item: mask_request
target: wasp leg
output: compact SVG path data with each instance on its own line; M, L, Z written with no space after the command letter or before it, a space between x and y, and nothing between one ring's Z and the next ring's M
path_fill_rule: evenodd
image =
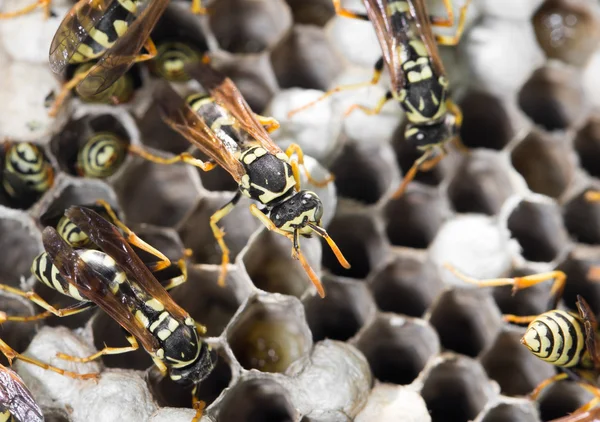
M504 314L503 317L504 321L516 324L529 324L539 317L539 315L521 316L509 314Z
M135 58L134 62L137 63L154 59L156 57L157 53L157 49L153 41L149 38L145 41L144 47L148 53L145 54L141 54L135 57Z
M330 175L329 177L324 180L318 181L313 178L312 177L309 171L306 167L304 161L304 155L301 147L297 144L294 143L289 146L285 152L288 157L290 157L294 154L296 154L298 158L297 161L292 161L291 163L292 169L296 183L297 190L300 190L299 165L303 168L304 173L310 183L318 187L324 187L328 184L334 180L334 176Z
M309 108L336 93L344 91L357 89L377 84L379 81L383 70L384 62L382 56L376 63L374 67L374 73L372 79L369 81L359 83L340 86L334 88L325 92L322 96L311 102L305 105L293 110L288 113L288 119L299 112ZM346 112L345 114L346 116L350 113Z
M51 4L51 0L37 0L36 2L21 9L12 12L0 13L0 19L8 19L24 15L29 13L40 7L44 8L45 19L49 18L51 13L50 8Z
M255 114L255 116L259 123L270 133L276 130L280 127L280 123L274 118Z
M0 339L0 353L4 354L8 360L10 365L12 365L12 361L16 359L20 360L47 370L49 370L68 377L76 379L97 379L99 374L97 373L89 373L81 374L61 369L32 358L23 355L17 352Z
M132 145L128 147L129 152L139 156L151 162L166 165L171 165L179 162L183 162L197 167L206 172L212 170L218 165L212 160L203 161L194 157L189 152L185 152L170 158L165 158L155 155L140 147Z
M534 389L529 395L530 400L536 400L543 390L550 385L558 381L563 380L568 378L568 374L564 373L560 373L553 376L549 378L544 380L534 388Z
M192 422L199 422L203 414L203 412L207 404L203 401L198 399L194 396L192 398L192 403L193 407L196 411L196 413L193 419L192 418Z
M336 14L340 16L356 19L368 21L369 20L368 15L364 14L361 14L342 8L341 4L341 0L332 0L333 4L334 5Z
M593 312L586 301L579 294L577 297L577 306L579 314L584 322L586 347L589 354L594 363L596 369L600 369L600 355L598 351L596 339L596 332L598 325L596 318Z
M92 308L96 306L93 302L79 302L66 308L58 309L53 308L54 312L49 310L32 316L8 316L3 312L0 311L0 324L7 321L27 322L44 319L54 315L54 316L61 317L71 316L87 310Z
M204 15L208 13L208 9L204 7L202 7L202 1L200 0L192 0L192 4L191 9L192 13L195 14Z
M293 258L299 260L303 268L316 289L321 298L325 298L325 292L321 282L301 251L299 245L297 232L293 235L275 226L271 219L257 208L256 204L250 204L250 212L263 223L267 228L269 230L284 236L291 240L293 244L292 255Z
M435 150L435 148L429 148L413 165L404 177L402 182L400 186L392 196L392 199L397 199L402 196L406 189L409 183L413 180L416 175L417 171L427 171L431 169L436 166L439 162L444 157L445 153L443 150L436 156L432 158L431 156Z
M588 191L585 193L585 197L586 201L591 202L596 202L600 201L600 191Z
M58 358L70 361L85 363L95 360L104 355L108 355L119 354L125 353L137 350L140 346L134 336L127 336L126 339L132 345L127 347L105 347L101 350L94 354L87 357L83 358L72 356L62 353L57 353Z
M375 108L369 108L363 105L355 104L348 108L344 115L346 117L350 115L354 110L359 109L363 112L368 115L376 115L380 113L384 105L394 97L391 91L388 91L385 96L381 98Z
M187 282L188 273L185 258L182 258L177 261L177 266L181 272L181 274L171 278L165 280L161 280L160 283L164 289L168 291L174 288ZM154 272L155 276L159 277L159 275Z
M215 212L210 218L210 226L214 236L222 252L222 256L221 269L218 281L218 286L225 287L225 279L227 272L227 266L229 262L229 252L230 252L223 239L225 235L225 233L217 224L220 220L230 213L238 202L241 197L240 192L237 192L231 201Z
M471 0L467 0L465 4L460 8L460 12L458 25L454 35L450 36L435 34L436 41L441 45L453 46L458 44L463 33L466 20L466 16L467 10L470 4ZM454 15L452 9L452 4L451 0L444 0L444 5L448 14L448 18L430 17L430 20L433 25L440 26L449 27L454 25Z

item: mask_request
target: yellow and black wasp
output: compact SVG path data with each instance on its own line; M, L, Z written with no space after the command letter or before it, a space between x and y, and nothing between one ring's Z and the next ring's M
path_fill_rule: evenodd
M41 148L32 143L26 142L20 142L16 143L4 143L4 167L2 173L2 186L5 193L10 198L10 202L19 207L27 208L37 200L44 193L52 187L54 180L54 169L46 157Z
M196 48L190 43L178 41L167 41L160 43L157 47L157 54L155 58L149 62L149 67L153 74L171 82L185 82L191 79L189 75L185 72L184 67L188 64L204 60L206 60L204 52Z
M0 364L0 421L5 422L44 422L44 417L42 411L23 381L16 372Z
M313 179L304 166L302 150L295 143L284 153L269 137L268 130L275 130L280 125L274 119L255 115L233 82L207 64L201 63L185 66L185 71L198 81L209 94L193 94L184 100L165 82L157 92L157 100L166 123L185 137L209 157L209 161L204 162L186 153L167 159L140 152L143 157L162 164L170 164L181 161L189 163L208 171L219 165L229 172L239 185L239 189L232 200L211 216L210 223L213 233L222 251L222 269L218 283L224 286L229 258L229 251L223 240L224 233L216 224L231 211L243 195L259 202L265 207L262 211L253 203L249 209L267 228L290 239L293 244L292 254L301 264L322 297L325 293L319 280L300 250L299 236L309 237L314 233L324 238L332 249L342 266L349 269L349 264L322 226L323 204L314 192L300 189L299 167L302 166L309 181L317 185L323 185L331 181L318 182ZM295 153L299 156L297 161L289 159Z
M400 197L417 172L430 170L446 155L446 145L451 141L459 142L458 131L462 122L462 114L459 108L449 97L449 86L444 67L439 55L437 44L446 45L455 45L459 42L464 26L469 0L461 9L457 30L454 36L446 36L432 33L432 26L452 27L455 23L451 0L443 0L448 15L447 19L429 15L424 0L363 0L368 14L363 15L342 8L340 0L332 0L337 14L341 16L371 21L375 29L383 54L375 65L375 72L371 82L334 88L319 99L289 113L289 117L338 91L378 83L385 63L391 79L391 89L373 110L360 105L354 105L347 111L346 116L357 108L368 114L378 114L386 102L392 99L398 101L405 113L407 123L404 134L406 141L424 153L406 174L401 185L394 194L395 199Z
M90 178L107 178L114 174L124 162L127 155L128 145L119 135L113 132L98 132L89 137L89 138L78 152L75 166L75 170L79 176Z
M211 372L216 362L216 352L199 337L207 329L194 321L189 314L175 303L152 273L170 265L170 260L146 243L125 227L126 237L122 235L118 228L89 208L76 206L65 211L65 217L99 249L75 248L68 242L51 225L45 228L42 235L46 255L41 256L47 263L40 262L37 266L45 272L40 276L44 283L62 293L80 301L76 304L65 309L56 309L35 293L28 293L6 286L3 289L26 297L45 309L45 313L30 317L4 317L5 320L28 321L45 317L51 314L62 317L74 314L98 306L125 329L130 346L117 348L107 347L88 357L82 358L59 354L62 359L80 362L89 362L103 355L124 353L137 350L140 344L149 353L159 370L177 383L197 385ZM159 261L151 265L145 264L132 248L133 245L158 257ZM203 403L195 400L194 388L194 406L201 415ZM69 235L64 229L62 235Z

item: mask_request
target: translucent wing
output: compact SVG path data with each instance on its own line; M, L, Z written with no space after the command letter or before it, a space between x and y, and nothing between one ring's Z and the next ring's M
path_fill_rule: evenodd
M176 319L184 320L188 315L182 308L177 305L166 291L159 283L121 234L118 229L95 212L83 207L71 207L65 213L70 220L89 236L93 243L116 261L119 266L123 269L130 280L135 280L143 290L163 304L166 310Z
M37 422L43 422L44 418L41 409L35 401L31 393L25 385L22 379L12 370L0 364L0 410L7 409L18 421Z
M61 238L53 227L47 227L43 232L43 241L45 249L61 275L71 284L76 287L81 294L95 303L120 325L138 339L146 351L153 352L159 348L158 342L134 316L130 309L136 305L132 296L129 302L123 296L119 298L110 292L108 287L89 266L79 256L72 247Z
M556 419L549 422L600 422L600 408L597 407L589 411L578 413L576 413Z
M182 98L173 90L169 84L165 82L156 90L155 97L160 108L164 121L172 128L178 132L192 143L205 154L212 158L218 164L230 173L235 180L239 183L245 171L242 165L234 155L234 151L228 150L226 146L215 134L208 126L197 112L190 108Z
M430 15L428 11L424 0L411 0L409 3L411 7L411 13L415 19L420 30L421 37L433 62L434 68L438 75L445 75L445 70L442 61L439 55L438 45L432 30Z
M64 18L55 34L50 47L49 56L49 61L51 69L56 73L61 72L68 65L70 60L80 46L89 36L89 32L105 14L109 6L112 2L118 0L81 0L75 4Z
M107 89L133 65L140 51L147 40L151 32L168 5L169 0L151 0L147 7L143 10L137 19L131 24L127 30L103 56L94 66L88 75L77 87L77 92L82 96L88 96L95 95Z
M207 90L218 104L230 112L237 121L241 128L249 134L255 140L268 151L273 154L281 153L282 151L273 141L266 130L257 120L253 112L232 80L228 78L207 64L201 62L187 65L185 69L191 77L199 81L203 88Z

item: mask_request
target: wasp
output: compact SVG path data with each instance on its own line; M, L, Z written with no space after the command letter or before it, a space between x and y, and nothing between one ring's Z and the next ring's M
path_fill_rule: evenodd
M54 169L44 154L41 148L32 143L26 142L20 142L18 143L6 143L4 146L5 153L4 162L4 167L2 177L2 186L7 195L13 200L21 204L30 205L38 199L44 193L52 187L54 180Z
M120 167L125 160L128 148L126 142L113 132L99 132L92 135L78 152L75 167L76 172L79 176L91 178L106 178L113 175Z
M0 420L7 422L43 422L44 418L41 409L35 400L23 381L17 373L10 369L0 364Z
M391 79L391 90L382 98L373 110L361 105L355 105L346 111L347 116L357 108L370 115L378 114L386 103L393 99L397 101L405 112L407 123L404 133L405 140L423 154L405 175L402 183L392 197L397 198L403 194L408 184L416 175L417 171L426 171L432 169L447 154L446 146L451 140L462 146L457 135L462 122L462 114L458 106L450 99L448 82L443 64L439 56L437 45L456 45L460 40L464 27L469 0L461 8L457 31L452 37L432 33L431 26L453 27L455 20L451 0L443 0L448 17L442 18L429 15L424 0L363 0L367 14L359 14L342 8L340 0L332 0L337 14L345 17L372 21L383 55L376 63L373 78L368 82L334 88L315 101L288 113L289 117L339 91L378 83L385 64Z
M155 58L149 62L149 66L152 73L168 81L175 82L187 82L192 78L183 70L186 64L206 60L203 52L193 47L191 44L177 41L168 41L159 44L157 47L157 54Z
M309 181L318 186L324 186L332 180L318 181L314 180L304 165L302 149L294 144L284 153L271 139L268 132L280 127L274 119L254 114L233 82L204 62L185 66L185 71L201 84L208 94L196 93L183 99L165 82L156 94L163 118L170 127L184 136L210 159L205 162L186 153L167 159L145 153L144 158L162 164L185 162L196 166L205 171L209 171L219 165L229 172L240 187L232 199L210 217L210 226L222 252L221 271L218 284L224 286L229 260L229 251L223 239L224 233L217 224L232 210L243 195L257 201L265 207L261 211L255 203L250 206L250 212L269 229L290 239L293 245L292 256L300 262L321 297L325 295L321 282L306 260L300 249L300 236L309 237L314 233L324 238L343 267L349 268L349 264L321 224L323 209L322 202L314 192L300 189L300 167L302 167ZM289 159L295 152L298 157L297 161Z

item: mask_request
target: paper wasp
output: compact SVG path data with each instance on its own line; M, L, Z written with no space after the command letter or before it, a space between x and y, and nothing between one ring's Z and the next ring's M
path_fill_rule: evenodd
M114 174L120 167L125 160L128 148L127 144L115 133L110 132L97 132L91 136L78 152L75 167L77 174L83 177L94 178L106 178Z
M7 422L44 422L44 417L42 411L23 381L16 372L0 364L0 421Z
M162 164L170 164L183 161L208 171L219 165L229 172L239 185L239 189L232 200L212 215L210 219L210 226L222 252L222 263L219 284L224 286L229 258L229 251L223 239L224 233L216 224L231 211L243 195L259 202L265 207L262 211L253 203L249 209L267 228L290 239L293 244L292 256L299 260L320 295L324 298L324 290L318 278L300 250L299 236L309 237L314 233L322 237L332 249L342 266L349 269L349 265L333 241L321 226L323 207L321 201L314 192L300 189L300 166L304 171L308 180L315 185L324 185L331 181L316 182L304 166L302 150L295 143L284 153L270 138L268 132L276 129L280 125L274 119L255 115L250 108L233 82L204 62L185 66L185 72L199 81L208 94L192 94L184 100L165 82L157 92L157 100L166 123L186 138L211 159L205 162L186 153L167 159L147 154L143 158ZM298 161L289 159L295 152L298 156Z
M346 17L371 21L374 26L383 54L375 65L374 76L370 82L334 88L315 101L289 113L288 117L339 91L378 83L384 66L387 67L391 80L391 89L380 101L373 110L360 105L354 105L347 111L346 116L357 108L370 115L378 114L386 102L393 99L399 102L405 113L407 123L404 133L405 140L423 153L406 174L401 185L394 194L394 198L400 197L417 172L431 170L446 154L446 144L452 141L459 142L458 131L462 122L462 114L459 108L449 97L449 87L444 68L438 52L437 43L444 45L457 45L464 29L467 8L470 0L461 9L458 25L455 35L449 37L432 33L431 26L452 27L455 20L451 0L444 0L448 18L429 16L424 0L363 0L368 14L359 14L342 8L340 0L332 0L337 14Z
M157 55L148 65L151 71L156 75L168 81L177 82L185 82L191 79L184 70L185 64L201 61L204 56L202 52L195 48L189 43L174 41L160 43L157 47Z
M41 149L33 143L25 142L7 143L4 146L5 155L4 160L4 167L2 175L2 185L5 193L17 204L21 206L29 206L34 202L53 185L54 179L54 170Z

